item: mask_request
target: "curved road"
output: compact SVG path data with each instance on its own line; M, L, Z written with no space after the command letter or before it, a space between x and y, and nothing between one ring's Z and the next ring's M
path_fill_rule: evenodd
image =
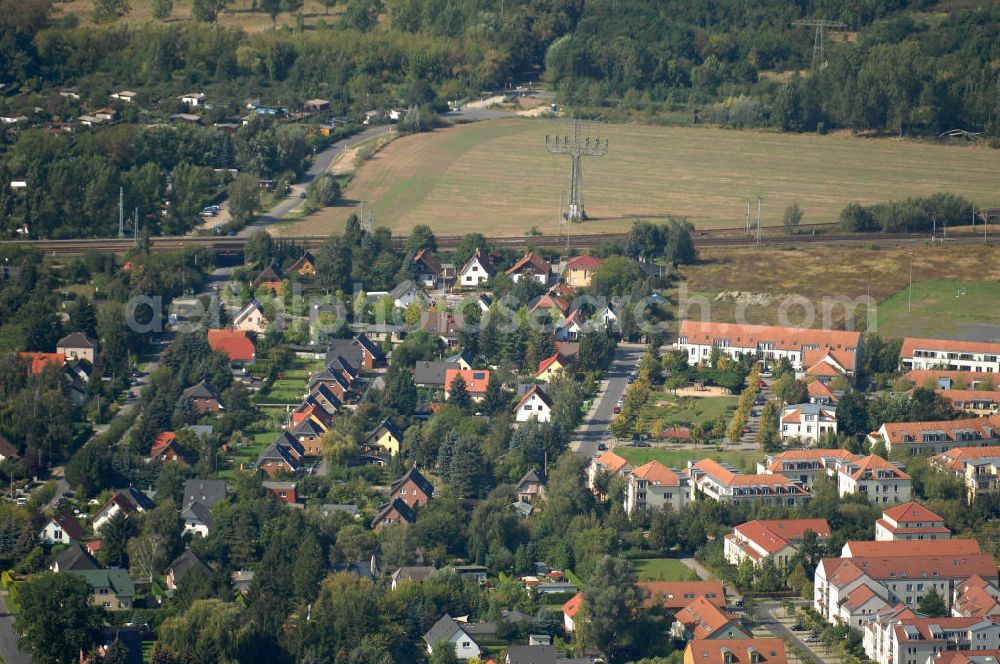
M378 125L364 130L352 136L336 141L324 150L316 154L310 166L302 177L292 185L291 194L238 233L238 237L248 237L259 230L284 219L302 203L300 195L316 177L327 171L335 159L344 151L372 138L395 130L395 125ZM452 121L472 121L496 119L511 117L517 114L507 111L499 111L484 109L471 109L450 112L439 117Z

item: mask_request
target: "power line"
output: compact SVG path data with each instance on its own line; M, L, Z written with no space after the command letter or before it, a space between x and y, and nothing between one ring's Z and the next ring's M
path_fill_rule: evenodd
M826 65L825 54L825 29L844 29L848 26L844 22L822 19L801 19L792 21L792 25L798 27L815 27L814 46L811 67L813 71L820 69Z
M571 222L579 222L586 218L583 197L582 168L582 157L587 156L603 157L608 151L608 139L593 138L587 137L581 138L580 134L581 126L580 119L575 119L573 137L565 136L545 137L545 143L549 152L553 154L568 154L571 158L571 168L569 202L566 218Z

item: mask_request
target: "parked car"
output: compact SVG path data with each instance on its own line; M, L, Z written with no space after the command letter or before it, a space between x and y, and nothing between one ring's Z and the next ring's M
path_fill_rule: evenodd
M613 409L613 413L616 414L620 414L622 410L622 405L617 403Z
M797 632L801 631L805 631L806 628L802 625L797 623L793 625L792 625L790 629Z

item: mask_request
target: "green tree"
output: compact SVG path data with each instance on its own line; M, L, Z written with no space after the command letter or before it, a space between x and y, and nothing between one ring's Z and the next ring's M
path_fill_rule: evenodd
M107 22L117 20L128 14L131 10L131 6L127 0L96 0L94 7L94 20L97 22Z
M317 206L322 207L333 205L341 196L341 188L339 183L333 175L325 172L313 180L309 185L307 193L307 197L309 201Z
M598 561L588 582L583 589L585 610L588 620L587 634L600 652L613 661L618 650L631 646L632 637L631 630L636 623L645 593L637 584L637 576L631 563L625 559L605 556Z
M458 664L458 660L453 643L447 639L440 639L432 645L432 652L429 660L431 664Z
M488 415L496 415L509 409L512 396L510 392L504 389L501 380L496 372L491 372L483 402L482 407L483 412Z
M325 574L326 564L320 544L311 530L307 530L302 539L299 543L292 569L292 579L296 598L308 602L313 600L318 591L320 583Z
M798 203L796 202L786 208L783 215L782 222L786 230L790 233L799 226L803 217L803 213Z
M228 208L232 218L242 224L252 221L255 211L260 207L260 189L257 178L251 173L242 172L228 185Z
M277 15L281 13L282 9L282 0L257 0L257 5L261 10L269 15L272 19L272 28L276 28L276 21Z
M173 8L173 0L154 0L153 5L153 17L159 20L165 20L171 16Z
M254 624L246 618L241 607L237 604L216 599L197 600L183 613L166 619L158 629L159 641L164 647L181 658L194 664L203 664L244 661L252 653Z
M449 388L448 402L456 407L468 411L471 407L471 398L468 391L465 379L460 374L456 374Z
M361 32L365 32L374 27L377 22L379 14L382 8L382 4L381 0L348 0L342 19L344 25L351 29L357 30Z
M82 577L70 574L56 574L45 573L31 578L18 587L18 610L15 617L15 627L21 636L20 645L31 654L32 661L42 664L76 661L80 650L88 650L101 624L101 611L90 604L90 587Z
M213 22L217 19L218 15L224 8L229 0L193 0L192 8L192 12L196 20L204 22Z
M101 532L103 539L103 544L100 551L100 555L106 566L128 568L128 542L133 532L133 526L123 511L119 511L102 527Z
M385 391L386 405L401 415L408 418L412 416L416 408L418 398L418 394L411 372L404 367L396 367L394 362L386 374Z
M406 248L407 252L411 257L423 248L433 252L437 250L436 236L429 226L422 224L418 224L412 228L407 239Z
M919 612L929 617L943 617L949 615L948 609L942 596L938 593L936 589L932 588L919 602L918 607Z

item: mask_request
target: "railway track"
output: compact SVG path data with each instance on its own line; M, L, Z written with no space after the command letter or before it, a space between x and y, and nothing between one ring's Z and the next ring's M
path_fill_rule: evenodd
M896 244L926 242L932 240L927 233L825 233L787 235L781 227L766 228L759 244L771 246L792 246L822 244L854 245L875 243L882 244ZM35 240L9 242L8 246L31 247L50 257L65 258L85 255L90 252L125 254L134 247L131 239L69 239L65 240ZM232 255L241 254L247 238L210 236L202 237L183 236L179 237L153 237L150 242L152 250L161 252L178 251L193 247L204 247L220 255ZM758 244L753 237L744 235L741 229L717 229L694 232L693 240L698 248L754 246ZM487 238L491 244L498 247L519 250L529 245L544 249L560 250L566 247L565 236L540 235L536 236L515 236ZM594 233L570 235L570 249L592 249L603 243L621 244L627 241L628 233ZM985 242L983 234L971 233L951 233L945 240L938 237L936 241L950 243L970 243ZM297 236L289 238L309 249L317 249L327 240L327 236ZM437 241L439 248L446 250L457 248L462 240L462 236L438 236ZM393 238L399 248L405 245L406 237ZM831 224L815 224L815 230L828 230Z

